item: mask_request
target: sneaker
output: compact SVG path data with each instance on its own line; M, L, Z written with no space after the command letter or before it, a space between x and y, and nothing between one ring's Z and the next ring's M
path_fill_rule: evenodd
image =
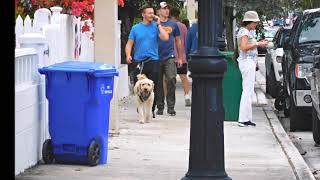
M250 121L246 121L248 122L238 122L238 126L243 127L252 126L256 126L256 124Z
M171 116L175 116L176 115L176 111L172 108L169 108L167 111L167 113Z
M245 123L249 126L256 126L256 124L250 121L246 122Z
M185 106L187 107L191 106L191 99L189 94L188 94L184 96L185 98Z
M163 109L158 109L156 113L158 115L163 115Z

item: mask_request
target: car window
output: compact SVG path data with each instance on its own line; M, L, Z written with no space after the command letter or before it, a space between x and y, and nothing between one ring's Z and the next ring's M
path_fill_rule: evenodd
M279 30L275 35L273 41L275 43L279 42L278 41L278 39L281 33L281 30Z
M268 31L264 31L266 32L264 33L266 38L273 38L275 35L277 31L278 30L266 30Z
M290 34L290 30L283 30L281 34L281 37L279 39L279 47L283 47L285 40L285 38L289 36Z
M279 40L281 36L282 32L282 30L281 30L277 31L277 32L274 37L272 41L273 41L274 45L274 47L278 48L279 44Z
M298 40L299 44L316 42L320 42L320 35L319 37L320 29L320 18L319 16L317 17L307 18L302 24L301 31Z

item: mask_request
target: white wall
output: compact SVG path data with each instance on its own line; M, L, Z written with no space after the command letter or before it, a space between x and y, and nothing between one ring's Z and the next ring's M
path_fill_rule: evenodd
M45 101L44 90L44 85L40 83L40 75L36 72L39 64L39 59L38 52L33 48L22 48L16 49L15 68L15 175L16 175L22 172L27 168L36 164L41 158L41 154L42 144L47 137L45 119L46 119L44 105Z

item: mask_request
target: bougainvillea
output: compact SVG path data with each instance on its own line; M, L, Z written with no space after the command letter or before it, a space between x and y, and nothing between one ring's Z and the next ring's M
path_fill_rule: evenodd
M15 0L15 6L16 14L24 15L27 14L31 13L33 14L36 9L43 8L49 8L55 6L61 6L63 9L62 13L71 14L77 17L80 17L82 21L88 20L91 19L92 25L93 28L94 24L94 0ZM87 22L85 22L84 25L81 30L83 32L89 32L91 31L91 27L89 26ZM124 7L125 0L118 0L118 6ZM92 36L93 38L93 33Z

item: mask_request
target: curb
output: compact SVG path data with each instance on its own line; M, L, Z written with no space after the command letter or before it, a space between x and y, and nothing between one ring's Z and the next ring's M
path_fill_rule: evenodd
M268 120L273 133L276 139L280 145L287 158L292 169L295 175L297 180L315 180L315 178L312 173L310 169L303 158L302 157L298 150L292 142L287 134L284 129L278 118L272 109L271 106L264 107L262 108Z

